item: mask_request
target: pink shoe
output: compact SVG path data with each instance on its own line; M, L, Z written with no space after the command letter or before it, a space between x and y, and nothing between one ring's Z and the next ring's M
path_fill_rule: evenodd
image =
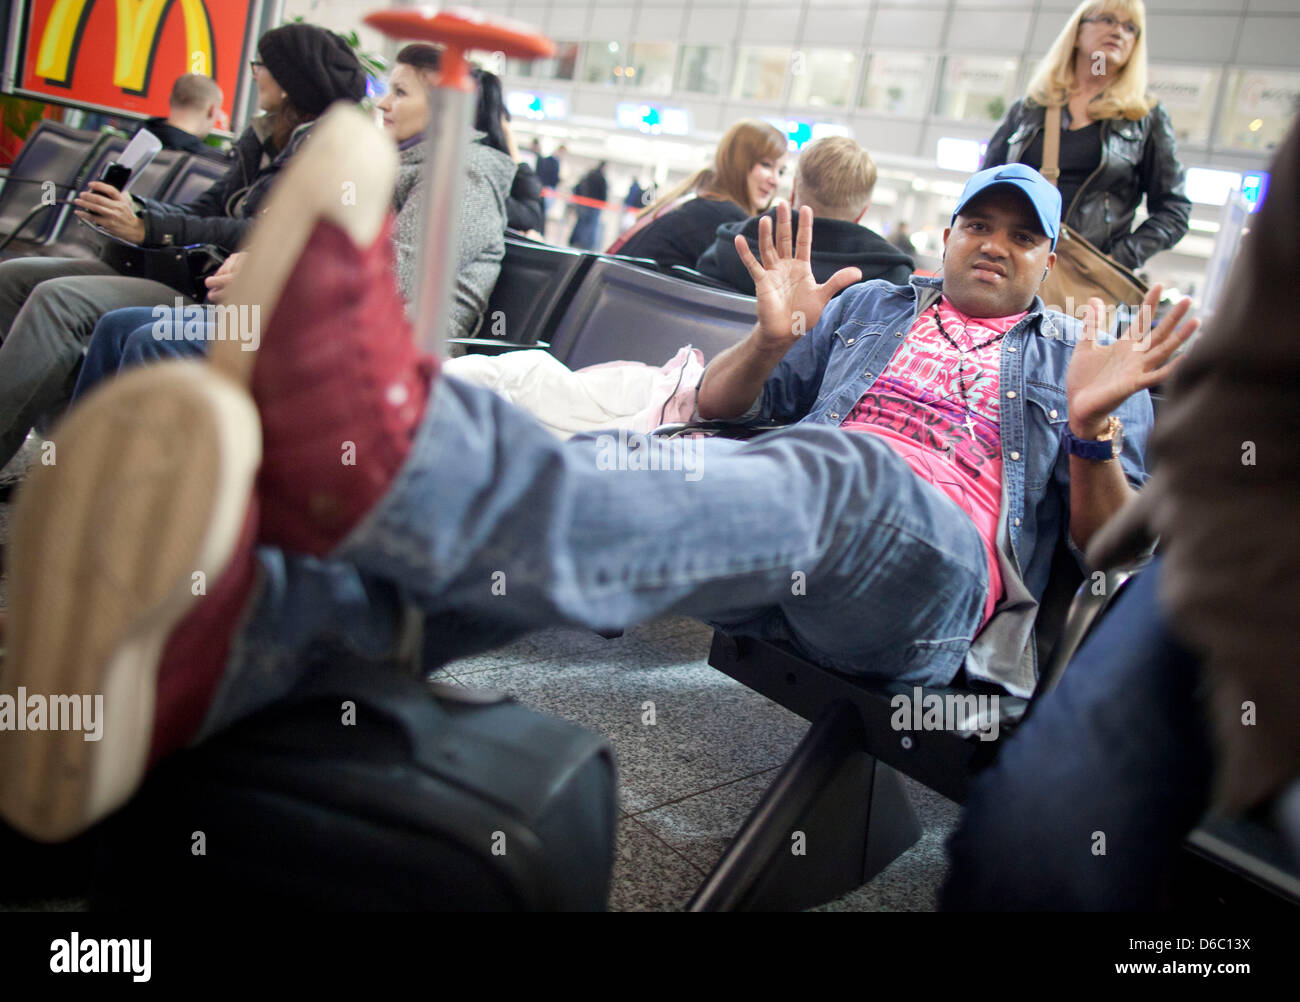
M437 359L417 352L396 282L390 206L397 161L391 143L357 110L340 106L321 118L305 147L284 172L252 237L244 263L230 288L227 303L256 306L266 325L254 352L235 340L213 344L211 364L249 387L262 420L264 461L258 484L261 507L261 541L317 556L329 553L383 496L409 452L438 369Z
M19 831L44 842L70 839L117 808L136 791L152 761L191 741L207 711L254 584L255 507L249 506L261 445L257 417L246 395L199 362L176 361L134 370L104 385L73 410L55 433L51 466L38 464L18 495L11 531L8 652L0 674L0 814Z

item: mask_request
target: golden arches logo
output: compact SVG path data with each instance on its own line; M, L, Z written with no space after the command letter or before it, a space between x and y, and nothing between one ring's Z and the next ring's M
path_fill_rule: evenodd
M165 17L175 0L116 0L116 43L113 84L131 93L142 94L147 91L153 58ZM69 84L73 64L95 0L56 0L42 35L36 63L36 73L48 82L65 85ZM213 32L204 0L178 0L183 13L189 66L200 62L215 73L215 58Z

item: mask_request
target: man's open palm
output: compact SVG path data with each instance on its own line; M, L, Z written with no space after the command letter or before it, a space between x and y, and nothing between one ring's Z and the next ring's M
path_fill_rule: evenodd
M1185 298L1175 305L1159 324L1152 326L1151 320L1163 289L1157 284L1150 290L1137 317L1124 337L1109 344L1101 344L1098 338L1105 306L1099 298L1090 299L1082 337L1076 347L1067 372L1066 385L1070 418L1082 427L1102 421L1134 393L1157 385L1166 379L1179 359L1173 357L1175 351L1196 331L1198 320L1183 320L1190 307L1190 300Z
M758 323L761 335L771 346L786 349L816 325L826 304L843 289L861 280L861 270L855 267L840 269L825 284L818 284L811 270L810 259L814 214L806 205L800 211L797 245L793 246L790 209L788 203L780 202L777 208L776 239L774 244L770 216L760 218L758 239L761 262L755 258L745 237L737 235L734 246L754 281L757 300Z

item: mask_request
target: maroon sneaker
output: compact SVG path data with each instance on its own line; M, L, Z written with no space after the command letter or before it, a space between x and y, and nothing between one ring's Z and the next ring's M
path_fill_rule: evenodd
M259 338L215 342L210 357L212 364L249 387L261 417L264 459L257 486L261 503L260 541L317 556L329 553L383 496L409 452L439 367L436 358L417 351L396 280L390 208L397 161L392 143L355 108L333 108L314 128L309 141L284 171L255 230L245 259L225 298L266 322Z
M246 394L200 362L176 361L136 369L105 384L71 411L18 495L11 527L8 650L0 675L0 814L16 829L43 842L70 839L124 803L137 789L152 761L190 742L204 719L227 660L232 638L253 591L256 512L250 501L261 449L257 415Z

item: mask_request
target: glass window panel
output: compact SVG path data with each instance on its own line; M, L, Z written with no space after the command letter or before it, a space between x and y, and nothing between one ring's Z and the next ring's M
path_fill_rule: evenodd
M732 94L733 98L776 102L782 99L786 73L791 59L790 49L782 47L746 47L739 47Z
M790 100L791 104L815 107L843 107L849 103L857 64L855 54L847 50L823 49L795 50L791 60L792 83Z
M967 56L951 56L946 58L941 82L937 111L942 116L961 119L971 119L995 122L1001 120L1013 98L1017 63L1014 59Z
M1238 70L1230 76L1218 141L1218 146L1236 149L1267 151L1273 149L1279 144L1292 120L1300 109L1300 74L1277 72Z
M503 76L517 78L528 78L533 76L535 65L534 61L530 60L506 59Z
M920 117L925 115L927 98L933 71L933 59L925 55L897 52L874 54L870 59L864 84L861 105L865 108L892 114Z
M1208 145L1215 98L1218 90L1220 75L1216 69L1180 66L1152 65L1149 69L1148 92L1159 100L1171 118L1178 142L1183 145L1204 146Z
M720 46L685 46L683 52L677 82L678 89L691 92L717 95L722 93L723 74L726 50Z
M579 43L571 41L557 41L555 57L547 59L537 60L532 63L536 76L542 79L574 80L579 50ZM509 65L513 65L516 61L511 61Z
M624 74L629 85L649 92L666 94L672 91L676 56L676 45L672 43L637 42L631 44Z
M584 56L581 74L582 82L589 83L615 85L622 77L626 49L621 43L614 41L592 41L584 44Z

